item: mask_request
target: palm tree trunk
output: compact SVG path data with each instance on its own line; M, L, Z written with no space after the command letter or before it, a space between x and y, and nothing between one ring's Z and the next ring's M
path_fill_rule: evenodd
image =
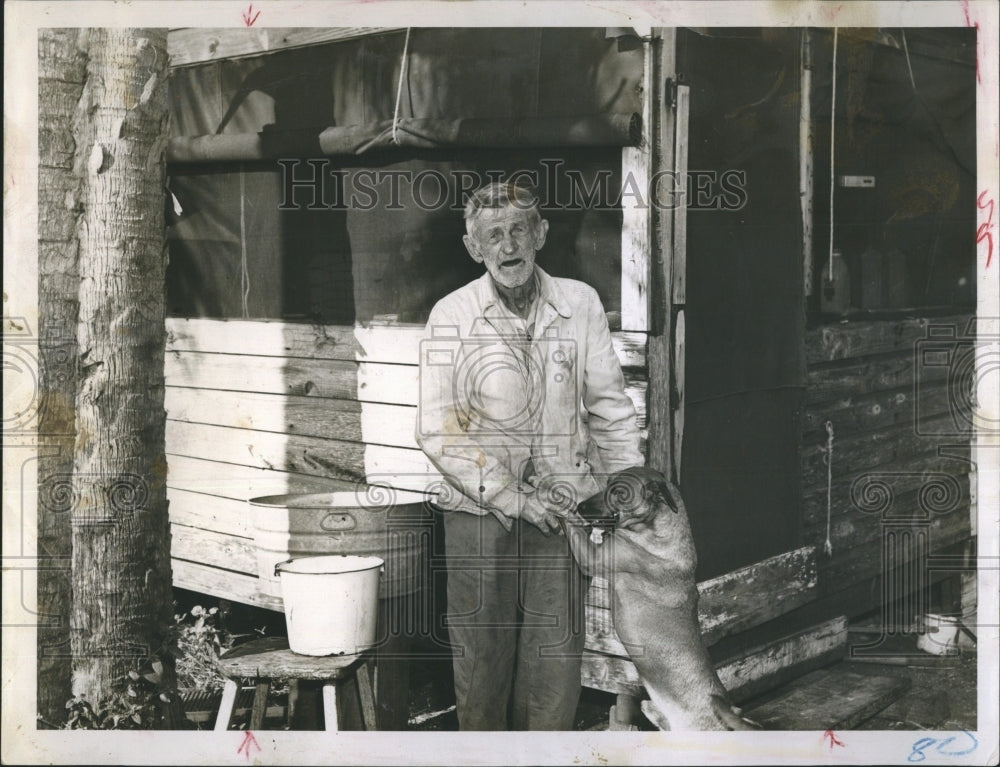
M95 701L124 681L128 671L158 652L172 618L170 541L165 484L163 372L166 250L163 214L167 125L166 79L167 75L166 29L90 29L84 101L89 120L77 150L86 154L83 226L81 230L78 347L80 380L76 396L76 427L72 524L72 617L73 691Z

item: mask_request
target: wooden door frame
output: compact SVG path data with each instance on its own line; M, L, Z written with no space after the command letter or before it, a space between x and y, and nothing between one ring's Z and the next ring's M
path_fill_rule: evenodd
M682 234L686 229L686 208L683 204L665 208L658 204L652 188L647 208L650 236L650 322L647 353L648 367L648 422L647 463L678 483L680 479L679 452L683 428L683 329L684 275L686 259L686 242ZM686 153L686 131L678 134L678 107L686 96L686 86L678 86L676 64L676 28L655 28L647 57L650 87L643 96L651 114L645 139L649 142L650 179L677 171L678 154Z

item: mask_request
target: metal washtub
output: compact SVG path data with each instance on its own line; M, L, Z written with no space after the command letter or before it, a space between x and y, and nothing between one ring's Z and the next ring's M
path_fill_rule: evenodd
M297 557L342 554L380 557L386 562L379 586L379 599L385 599L407 595L423 588L425 560L430 534L431 513L428 503L432 497L421 493L363 484L354 490L318 493L263 496L248 501L252 510L260 592L281 599L281 584L274 570L277 564Z

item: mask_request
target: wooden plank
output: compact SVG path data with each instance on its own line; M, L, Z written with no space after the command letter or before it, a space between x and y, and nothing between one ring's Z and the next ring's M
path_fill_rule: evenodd
M646 332L617 331L612 333L612 341L615 350L623 369L645 370L647 355L646 349L648 337Z
M645 135L639 146L622 148L622 195L621 274L621 327L628 331L648 331L650 326L650 283L651 217L650 183L652 160L652 145L648 137L651 129L653 76L652 47L648 41L643 41L642 126Z
M370 484L383 484L395 488L422 491L432 489L442 481L441 476L422 452L377 445L368 445L365 450L365 472L367 480Z
M840 478L831 485L830 500L830 514L832 518L859 510L859 505L865 505L863 490L870 482L883 483L889 487L895 500L914 492L923 485L936 478L942 480L942 475L955 478L964 488L968 486L967 476L971 470L971 462L964 462L948 456L939 456L935 450L922 455L906 456L902 460L880 466L871 472L852 474ZM808 528L825 523L827 512L827 491L825 483L807 490L803 498L803 526ZM855 483L859 483L853 498L851 490Z
M651 281L656 304L651 310L651 333L647 348L649 379L653 384L649 390L649 435L645 454L649 465L669 475L673 467L673 428L671 395L673 362L672 271L673 211L655 205L651 207L652 223ZM677 29L668 27L660 27L653 30L653 37L656 43L653 63L654 81L658 86L648 95L653 104L650 134L653 145L653 174L659 179L675 179L674 149L676 126L676 111L670 101L671 96L668 84L676 80Z
M673 236L671 252L672 266L671 296L674 307L683 306L686 302L687 215L688 207L687 193L678 196L681 201L673 207ZM674 158L676 177L686 188L688 168L690 89L688 85L676 85L676 124Z
M257 553L252 539L239 537L203 529L176 524L171 524L171 557L196 562L200 564L253 575L257 575Z
M625 394L631 399L636 410L637 418L637 423L641 431L647 424L647 382L645 378L644 371L641 377L633 374L633 370L624 370L625 384Z
M167 493L169 517L172 524L198 528L226 535L245 538L253 538L253 531L250 510L245 500L225 498L186 491L168 487Z
M412 406L303 396L167 386L165 404L169 420L290 434L415 449L416 407ZM626 386L626 393L636 406L639 429L645 427L645 381L635 381Z
M180 559L172 559L173 585L177 587L234 601L278 611L283 611L281 600L261 593L257 587L257 578L246 574L234 572Z
M723 684L735 700L744 700L774 687L806 668L813 668L818 663L825 663L843 655L847 639L846 618L839 617L802 632L750 649L739 657L716 664L716 670ZM635 665L626 658L584 651L581 677L584 686L616 693L644 696L644 688Z
M896 390L846 396L841 399L808 406L803 415L803 440L826 442L825 421L830 420L833 424L836 435L842 436L888 428L914 423L915 411L919 401L919 414L921 421L951 412L951 395L947 381L926 383L917 393L912 387Z
M241 502L254 497L280 494L350 490L356 487L356 482L266 469L249 466L168 454L168 491L179 490L234 499Z
M905 674L886 674L839 664L831 668L816 670L794 681L774 697L763 703L746 709L745 715L757 722L766 730L848 730L867 720L903 695L911 686L911 679Z
M293 435L280 434L174 421L166 421L166 448L168 455L179 455L251 466L263 469L274 469L316 476L353 481L363 480L365 475L365 446L359 443L345 442Z
M415 365L419 363L420 342L424 334L424 326L420 324L373 324L353 327L272 321L168 318L166 322L167 332L167 350L173 352L191 352L299 358ZM646 332L612 332L613 345L623 367L644 368L646 363Z
M288 395L252 393L219 390L167 387L165 401L168 418L172 420L292 434L355 442L375 443L415 449L416 407Z
M818 563L819 573L819 595L823 596L843 590L851 584L866 580L877 575L884 575L886 566L883 560L884 536L890 529L897 534L907 529L914 535L926 535L926 549L921 550L932 554L952 545L969 539L972 533L968 505L945 515L935 515L925 524L898 524L891 527L887 524L883 527L877 521L874 529L869 525L859 533L844 536L839 542L834 542L833 557L821 556ZM907 549L895 551L893 564L911 563L920 554L913 546ZM819 528L810 535L816 543L821 545L824 531Z
M835 478L860 474L882 465L904 460L910 456L925 455L941 443L940 431L950 422L950 415L943 418L929 419L921 424L927 434L916 434L911 424L872 433L849 436L844 439L834 439L832 475ZM826 487L827 479L825 440L823 444L803 445L801 453L802 487L809 489Z
M416 406L419 389L417 368L409 365L295 358L284 358L247 355L167 351L165 358L165 383L169 386L308 396Z
M713 644L723 637L753 627L800 606L814 597L817 589L816 549L812 547L803 547L699 583L699 620L703 638L707 645ZM587 649L618 655L628 654L614 631L607 581L594 578L588 595L586 616L588 629Z
M249 466L261 469L270 469L350 482L364 481L404 488L419 484L421 489L440 480L440 476L422 451L387 446L371 445L310 437L254 431L209 425L167 421L166 428L167 454ZM396 485L392 478L406 479L408 484Z
M810 406L835 400L881 391L913 389L915 378L915 366L912 352L832 363L827 365L809 367L807 373L806 405ZM947 380L948 368L944 366L919 367L919 386Z
M672 413L673 427L673 479L678 482L681 475L683 437L684 433L685 401L685 339L686 335L684 310L680 308L677 312L674 328L674 344L672 381L676 397L676 403Z
M357 27L349 28L311 28L235 27L231 28L180 28L169 30L167 38L167 46L172 68L176 67L226 59L242 57L324 43L344 41L366 36L396 32L398 28Z
M964 337L969 325L970 315L965 314L938 318L914 318L898 320L868 321L853 321L821 326L807 330L805 337L806 360L809 365L820 362L826 362L889 353L908 352L912 358L916 341L928 337L928 326L946 326L954 329L955 338Z
M776 556L703 582L699 584L699 607L700 623L707 643L711 644L723 637L763 623L810 600L817 585L817 551L812 547L803 547Z
M846 617L840 616L818 626L778 641L753 648L740 656L717 666L719 678L735 700L745 700L775 687L790 676L798 676L804 667L813 667L816 662L827 662L834 657L842 657L846 650L847 622Z
M363 326L324 325L278 321L168 318L167 323L167 349L172 351L229 354L237 353L263 356L394 363L417 365L419 358L419 344L424 332L423 324L374 324Z

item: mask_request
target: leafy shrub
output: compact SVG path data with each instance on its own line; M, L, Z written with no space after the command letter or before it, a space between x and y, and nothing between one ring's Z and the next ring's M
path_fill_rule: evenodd
M217 670L216 659L232 646L234 637L220 625L220 615L217 607L206 609L200 606L193 606L190 611L190 618L187 613L175 614L175 632L173 653L175 657L178 687L214 693L222 690L226 678Z

